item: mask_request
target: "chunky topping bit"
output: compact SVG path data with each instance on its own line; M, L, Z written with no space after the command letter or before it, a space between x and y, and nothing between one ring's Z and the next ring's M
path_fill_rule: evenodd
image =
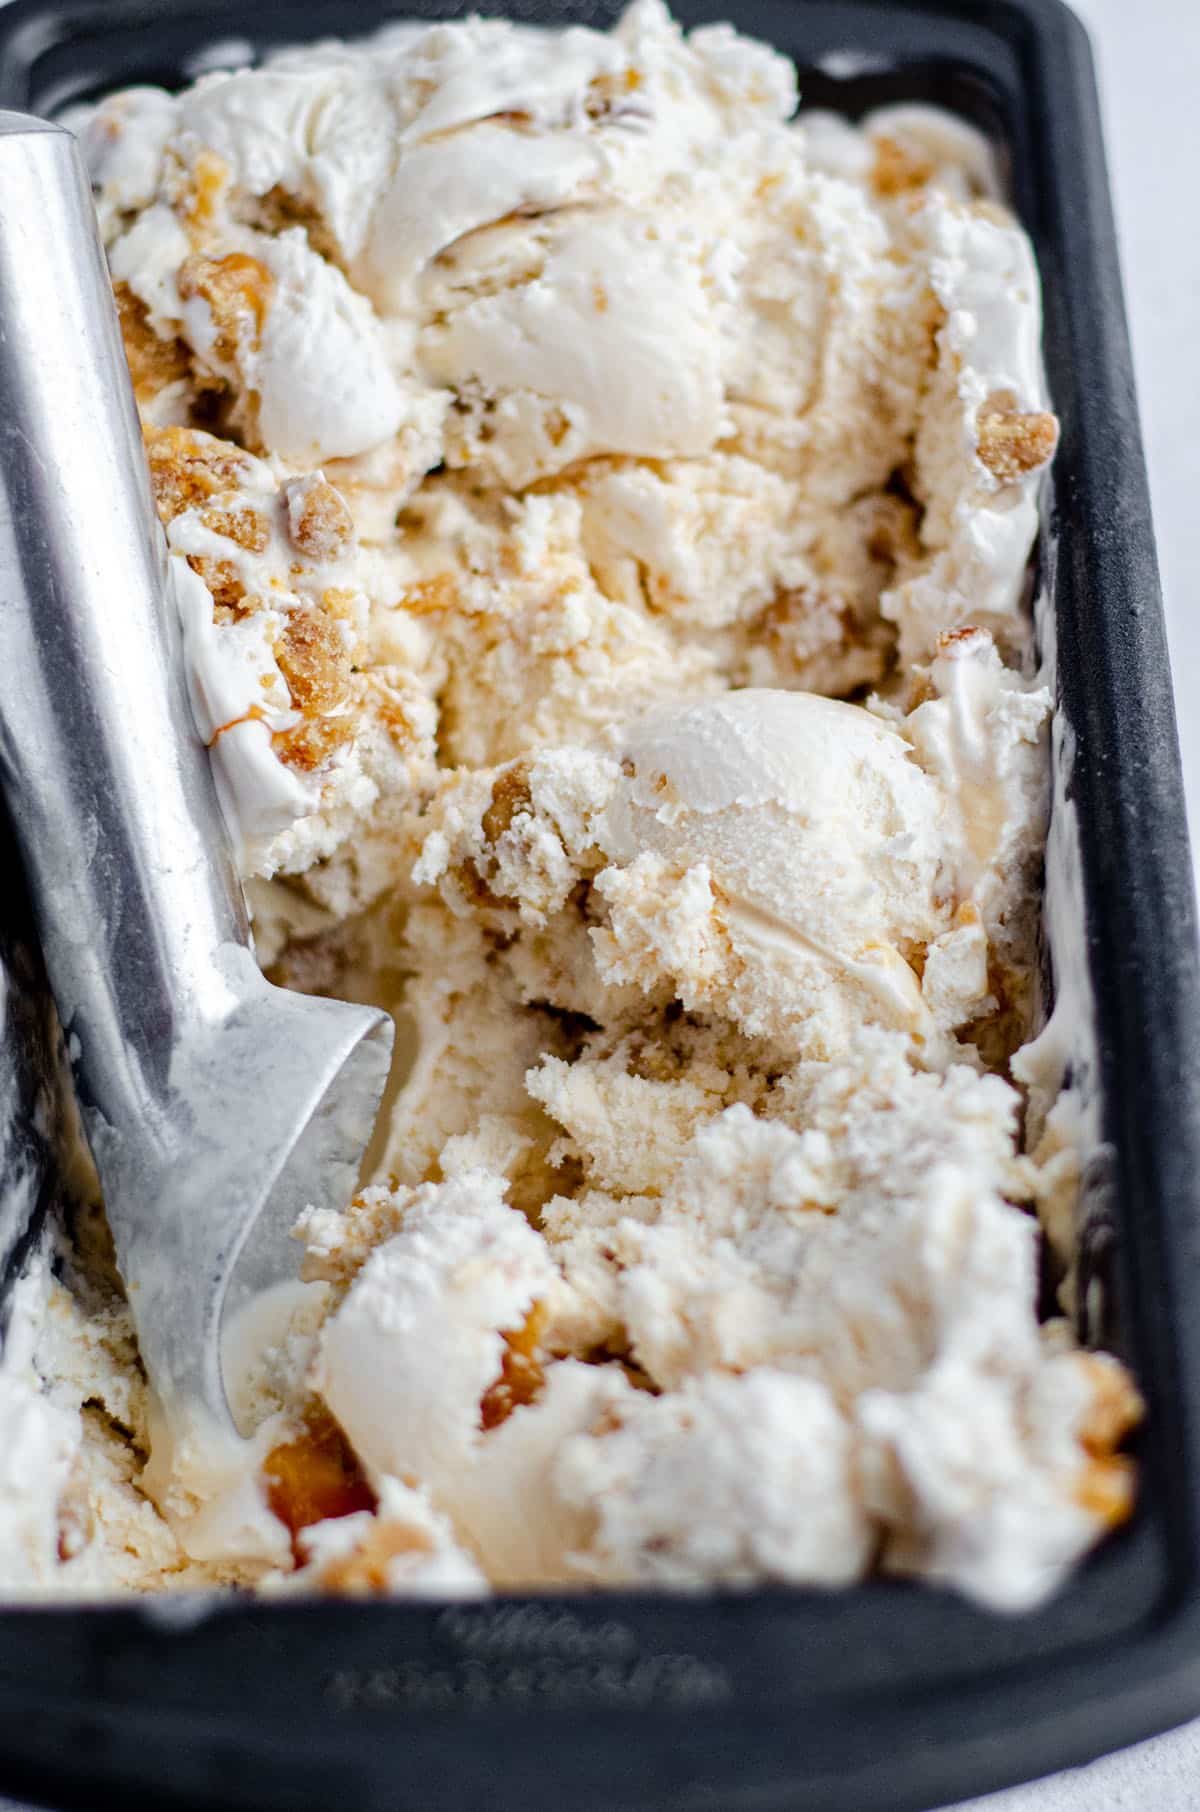
M1093 1388L1093 1398L1080 1432L1081 1445L1096 1458L1113 1453L1143 1420L1145 1406L1129 1375L1122 1366L1106 1354L1092 1352L1080 1355L1079 1362Z
M979 459L1001 483L1010 483L1048 463L1056 449L1059 432L1057 417L1046 411L1022 411L1012 392L996 392L981 407L977 423Z
M881 134L875 141L875 159L871 179L874 190L881 197L892 197L925 187L937 173L937 165L931 157L914 152L890 136Z
M1137 1470L1135 1462L1127 1455L1111 1455L1091 1460L1084 1469L1076 1488L1076 1500L1082 1509L1107 1528L1115 1528L1130 1519L1135 1503Z
M160 519L166 526L179 515L221 493L235 490L247 483L253 463L241 448L198 430L177 426L145 429L144 434L154 497Z
M549 1322L549 1307L543 1302L534 1303L524 1324L519 1329L502 1332L506 1347L500 1375L485 1394L481 1402L480 1425L486 1432L502 1424L514 1410L535 1400L544 1382L544 1356L541 1345Z
M249 506L230 500L206 507L200 513L200 519L204 526L234 542L245 551L257 553L265 552L270 540L270 526L261 512Z
M271 740L280 759L293 768L311 773L323 767L334 753L350 741L359 725L351 704L365 697L368 687L352 679L351 658L337 621L314 610L297 610L288 617L276 648L276 660L287 684L293 706L304 714L299 724L276 731Z
M301 772L314 773L323 768L333 755L349 741L355 729L352 721L345 717L307 717L294 727L272 732L272 745L280 760L288 766Z
M488 844L495 845L521 814L528 814L532 808L532 796L530 791L528 762L518 762L500 772L493 786L490 801L482 815L481 827Z
M192 254L180 266L177 277L178 293L185 302L198 295L208 304L215 328L214 351L221 362L235 362L246 326L251 326L253 340L260 335L269 302L272 280L270 273L260 261L245 253L233 252L220 257L212 257L199 253Z
M296 610L289 614L276 649L276 659L287 681L294 705L307 712L323 714L335 711L346 704L350 686L351 662L344 638L337 624L315 610Z
M1087 1512L1109 1527L1116 1527L1129 1518L1135 1502L1136 1466L1132 1458L1116 1451L1143 1419L1145 1405L1124 1368L1106 1354L1089 1353L1078 1356L1094 1394L1080 1431L1080 1443L1088 1457L1076 1486L1076 1499Z
M115 283L114 290L122 338L136 396L139 402L149 401L167 386L188 376L190 364L186 346L177 339L164 341L149 325L145 306L125 283Z
M384 1594L390 1589L392 1563L403 1556L429 1556L435 1552L435 1543L427 1530L397 1522L381 1520L369 1527L358 1546L351 1553L329 1560L317 1573L315 1581L319 1588L330 1593L351 1596L375 1596Z
M312 1525L363 1510L374 1510L377 1500L344 1434L327 1412L315 1407L307 1413L304 1431L294 1440L272 1448L263 1462L262 1471L269 1508L291 1533L296 1561L302 1558L299 1533Z
M345 551L353 537L353 521L347 506L335 488L319 475L288 481L284 488L290 537L297 549L309 559L319 562L334 561Z
M461 605L461 598L457 584L452 574L442 573L430 579L421 581L405 589L399 600L399 607L415 616L432 616L453 611Z
M246 599L246 590L239 570L231 561L198 554L190 554L186 556L188 564L204 582L212 597L215 612L239 614Z

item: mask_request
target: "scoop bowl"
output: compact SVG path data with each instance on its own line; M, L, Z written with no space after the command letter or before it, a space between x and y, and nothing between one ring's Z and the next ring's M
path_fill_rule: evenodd
M222 1326L257 1293L296 1272L289 1227L304 1205L342 1205L350 1196L387 1076L393 1028L386 1013L271 986L258 969L231 841L187 696L164 536L155 516L136 409L86 175L70 133L23 115L0 112L0 710L0 771L33 898L35 918L149 1378L168 1422L194 1421L198 1410L231 1427L221 1360Z

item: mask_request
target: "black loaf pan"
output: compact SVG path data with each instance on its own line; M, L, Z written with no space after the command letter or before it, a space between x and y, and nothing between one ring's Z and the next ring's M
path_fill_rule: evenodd
M836 1596L784 1590L671 1598L638 1594L506 1599L474 1607L309 1604L0 1612L0 1790L65 1807L221 1808L228 1812L717 1812L912 1812L1086 1760L1200 1712L1200 1226L1200 1012L1191 879L1160 597L1094 83L1086 37L1059 0L682 0L688 24L727 16L797 59L806 102L858 112L906 98L949 106L981 124L999 145L1044 275L1047 370L1064 433L1046 500L1040 576L1058 637L1060 702L1075 750L1070 786L1080 822L1084 911L1070 927L1093 988L1108 1161L1094 1169L1084 1257L1089 1301L1108 1300L1103 1337L1130 1358L1148 1395L1140 1511L1039 1614L1003 1619L932 1589L881 1580ZM0 9L0 106L46 111L132 81L172 84L277 43L370 29L388 9L346 0L249 8L239 0L18 0ZM608 23L614 9L516 3L516 16ZM442 18L459 10L441 0L407 0L389 10Z

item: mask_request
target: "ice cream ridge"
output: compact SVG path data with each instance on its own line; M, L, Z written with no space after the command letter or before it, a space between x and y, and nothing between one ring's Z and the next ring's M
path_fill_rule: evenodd
M854 125L800 105L789 60L723 25L683 32L657 0L636 0L610 33L470 19L297 48L172 93L135 87L70 115L89 163L162 521L193 704L241 856L262 964L283 985L383 1004L397 1015L400 1051L366 1186L339 1211L306 1211L295 1230L301 1278L245 1348L236 1410L247 1437L221 1456L160 1440L95 1190L83 1178L22 1294L0 1372L0 1566L8 1593L87 1595L196 1586L440 1596L518 1587L845 1585L876 1571L923 1576L1004 1611L1037 1605L1134 1502L1133 1462L1120 1450L1142 1407L1126 1369L1073 1334L1072 1226L1082 1153L1050 1060L1038 936L1053 700L1037 669L1027 597L1040 478L1058 439L1041 377L1039 276L982 137L948 114L896 106Z

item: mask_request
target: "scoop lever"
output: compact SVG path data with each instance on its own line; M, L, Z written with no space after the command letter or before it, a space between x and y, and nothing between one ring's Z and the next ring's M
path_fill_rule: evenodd
M259 973L227 828L188 703L164 537L154 513L139 425L86 175L71 135L37 120L0 111L0 766L33 896L38 927L147 1370L168 1422L193 1421L198 1408L230 1424L220 1356L222 1327L259 1290L296 1273L289 1228L300 1208L348 1201L387 1075L393 1026L381 1011L277 990Z

